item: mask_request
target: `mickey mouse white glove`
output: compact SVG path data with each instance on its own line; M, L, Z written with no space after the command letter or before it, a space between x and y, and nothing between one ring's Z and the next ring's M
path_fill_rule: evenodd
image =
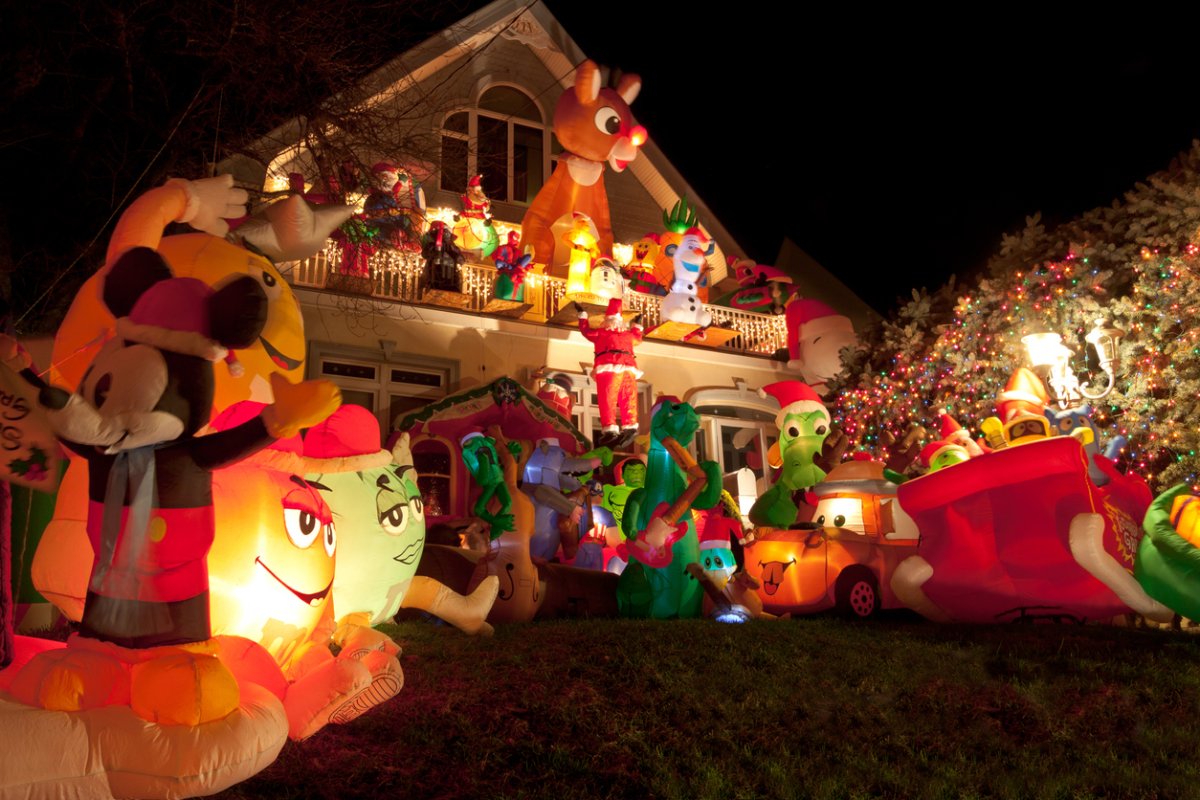
M246 190L234 187L233 175L225 174L216 177L191 181L183 179L173 179L167 184L182 187L187 195L187 205L183 214L177 221L185 223L200 231L223 237L230 231L226 219L244 217L247 211L248 194Z

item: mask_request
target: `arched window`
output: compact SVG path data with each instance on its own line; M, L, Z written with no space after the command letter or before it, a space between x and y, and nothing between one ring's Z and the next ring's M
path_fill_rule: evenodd
M548 173L550 136L541 111L529 95L511 86L496 85L488 89L480 96L476 108L454 111L445 116L441 130L441 188L448 191L463 192L471 175L482 174L482 187L490 199L520 204L530 204L542 186Z

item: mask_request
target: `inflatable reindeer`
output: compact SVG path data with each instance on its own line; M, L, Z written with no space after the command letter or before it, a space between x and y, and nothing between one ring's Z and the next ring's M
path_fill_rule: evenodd
M564 149L557 168L539 192L522 220L522 247L534 246L534 262L551 265L556 243L551 227L562 217L576 211L588 215L597 225L601 255L611 256L613 238L607 198L603 180L605 160L618 173L637 157L638 147L646 141L646 130L635 124L629 106L640 91L641 81L636 75L623 75L615 89L601 88L600 70L593 61L584 61L577 69L574 88L561 95L555 109L553 130Z

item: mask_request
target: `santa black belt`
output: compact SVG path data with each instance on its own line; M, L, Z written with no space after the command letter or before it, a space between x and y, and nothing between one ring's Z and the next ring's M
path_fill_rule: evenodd
M623 355L632 356L635 354L631 351L617 350L607 350L595 354L596 357L608 355Z

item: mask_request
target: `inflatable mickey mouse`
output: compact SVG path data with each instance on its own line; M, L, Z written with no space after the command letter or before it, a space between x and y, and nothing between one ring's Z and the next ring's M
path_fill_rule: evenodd
M215 289L193 278L173 278L161 255L147 248L132 248L116 261L104 280L103 301L117 319L117 334L95 357L75 395L42 384L41 401L61 442L87 460L89 467L88 536L95 553L80 630L64 650L33 659L15 680L11 692L24 702L56 710L80 710L126 698L138 716L163 724L198 724L227 715L238 706L237 682L217 657L217 644L210 639L208 581L205 558L214 536L211 472L324 419L340 404L340 393L329 381L309 381L294 386L278 375L271 376L275 400L261 415L231 429L206 436L195 435L211 415L215 362L223 360L230 348L246 347L259 337L265 318L267 299L257 280L238 276ZM22 374L37 386L41 380L27 368Z

